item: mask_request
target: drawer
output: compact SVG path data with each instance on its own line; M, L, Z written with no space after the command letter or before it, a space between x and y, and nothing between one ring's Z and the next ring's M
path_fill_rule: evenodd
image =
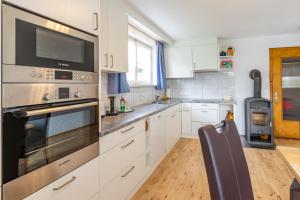
M192 120L193 122L210 123L218 123L219 119L219 111L217 110L192 110Z
M145 133L141 132L130 138L129 138L118 145L112 149L100 155L100 189L104 186L114 177L128 165L138 158L140 155L144 153L146 148L145 139Z
M219 104L203 103L193 103L192 105L192 109L205 109L205 110L209 109L213 109L218 110L219 108Z
M140 156L136 161L129 165L125 168L108 184L100 191L100 199L103 200L122 200L127 199L129 195L136 191L133 191L137 186L144 179L145 175L146 168L145 163L145 155Z
M100 138L100 154L101 154L112 148L120 143L125 140L142 131L145 131L145 120L142 120L137 122L123 128Z
M59 179L40 190L28 197L23 200L65 200L69 199L76 200L88 200L94 196L99 190L99 158L97 158L80 167Z
M198 129L204 126L209 125L209 123L203 123L197 122L193 122L192 125L192 135L198 135Z
M182 109L191 109L192 107L191 103L182 103Z

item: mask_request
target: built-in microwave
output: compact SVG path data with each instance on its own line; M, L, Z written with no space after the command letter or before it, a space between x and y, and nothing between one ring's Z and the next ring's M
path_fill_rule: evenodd
M3 6L3 16L2 20L3 24L3 60L4 68L11 65L16 66L23 66L45 68L53 68L63 70L71 70L89 72L98 72L98 37L51 20L5 4Z

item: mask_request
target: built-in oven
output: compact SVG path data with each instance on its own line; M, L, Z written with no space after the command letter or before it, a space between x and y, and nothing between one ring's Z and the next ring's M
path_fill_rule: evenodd
M26 197L62 176L89 161L95 158L99 155L99 144L98 139L99 135L98 118L98 102L92 99L78 102L67 102L8 109L3 109L3 129L2 140L3 146L2 150L3 174L3 196L5 200L18 200Z
M4 28L3 31L3 50L3 60L4 68L12 66L20 66L46 68L53 68L63 70L71 70L87 72L98 72L98 37L45 18L11 6L4 4L2 13L3 13L2 23Z
M8 200L21 200L82 165L95 158L99 155L99 127L98 84L99 78L97 58L98 41L97 37L11 6L4 4L2 8L2 24L4 28L2 36L2 114L2 181L3 199Z

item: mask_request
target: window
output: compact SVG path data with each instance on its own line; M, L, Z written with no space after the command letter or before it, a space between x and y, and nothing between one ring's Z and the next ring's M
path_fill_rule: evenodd
M127 74L127 78L130 86L149 85L156 85L156 77L155 56L155 47L156 45L154 40L142 32L135 28L129 25L128 51L128 57L129 71Z

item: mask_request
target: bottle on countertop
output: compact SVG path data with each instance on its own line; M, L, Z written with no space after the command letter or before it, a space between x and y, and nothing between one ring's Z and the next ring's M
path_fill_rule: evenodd
M120 112L124 113L125 111L125 105L126 103L124 97L122 96L120 100Z

